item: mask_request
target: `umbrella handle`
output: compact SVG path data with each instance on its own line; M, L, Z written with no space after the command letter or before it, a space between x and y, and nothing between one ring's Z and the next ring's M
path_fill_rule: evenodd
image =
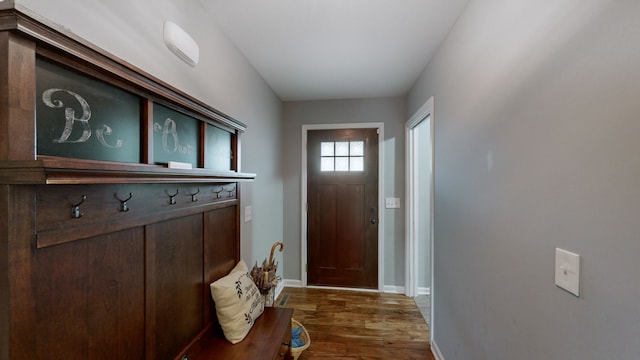
M272 247L271 250L269 260L269 266L272 266L273 264L273 257L274 251L278 246L280 247L279 251L282 252L284 248L284 244L281 242L275 242Z

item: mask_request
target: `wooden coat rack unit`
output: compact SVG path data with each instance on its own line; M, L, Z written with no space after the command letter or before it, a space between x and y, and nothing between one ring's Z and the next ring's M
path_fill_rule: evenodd
M0 6L0 225L0 359L171 359L179 355L203 330L217 325L208 283L226 274L240 258L240 182L252 181L256 175L239 172L239 137L245 125L127 63L82 40L60 32L23 8ZM175 161L190 168L169 168L166 163Z

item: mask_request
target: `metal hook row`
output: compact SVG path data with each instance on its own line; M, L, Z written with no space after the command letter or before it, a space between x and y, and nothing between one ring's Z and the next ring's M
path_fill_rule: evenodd
M82 217L84 214L80 210L80 206L84 203L87 198L86 194L81 196L81 201L77 203L72 205L71 212L71 217L75 219ZM129 196L125 199L121 199L116 192L113 196L120 202L120 206L119 210L122 212L128 212L130 209L126 203L133 197L132 193L129 193Z
M83 216L83 214L80 210L80 206L84 203L87 198L87 195L82 195L80 202L72 205L71 213L71 217L75 219L79 218ZM127 202L132 199L133 195L131 191L126 199L121 199L116 192L114 196L120 203L119 212L128 212L130 209ZM228 189L223 186L218 192L214 188L213 192L216 194L216 198L220 198L220 192L227 192L230 198L236 189L235 184L232 188ZM175 197L179 194L179 189L176 189L175 194L170 194L166 189L165 192L169 197L169 205L175 205L176 203ZM199 199L195 196L200 193L199 187L195 193L189 194L192 202L197 202Z
M220 193L224 192L228 192L228 197L231 197L236 188L234 185L231 189L227 189L223 186L218 190L214 189L212 192L215 194L217 199L221 197ZM168 193L165 189L165 193L169 196L169 204L171 205L175 205L176 203L175 198L179 193L179 189L176 189L176 192L173 194ZM191 197L191 202L197 202L199 199L195 196L200 193L200 189L198 188L196 192L188 195L192 196Z
M220 193L225 192L229 193L228 194L227 197L232 197L233 192L236 190L236 186L234 185L232 188L228 189L226 189L223 185L217 192L215 188L212 192L216 194L216 198L221 198Z

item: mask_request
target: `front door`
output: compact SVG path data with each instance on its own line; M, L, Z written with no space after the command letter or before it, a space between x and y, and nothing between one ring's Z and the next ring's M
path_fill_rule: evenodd
M378 289L378 129L366 129L309 130L307 136L307 181L308 267L307 280L309 285L367 288Z

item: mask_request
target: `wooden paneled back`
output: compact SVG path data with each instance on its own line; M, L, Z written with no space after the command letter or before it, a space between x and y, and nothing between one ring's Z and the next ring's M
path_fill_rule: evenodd
M108 214L88 220L101 212L111 212L108 206L93 210L89 200L113 196L113 185L72 186L62 185L43 185L39 186L12 186L8 189L15 195L30 199L34 207L22 207L22 213L12 212L10 226L28 228L23 219L29 219L32 227L28 233L22 231L9 241L10 248L29 247L19 257L12 259L10 271L20 277L12 279L12 308L19 310L11 315L11 359L48 359L54 358L75 359L171 359L182 351L215 317L209 290L209 283L229 272L239 258L238 223L238 201L236 197L219 200L213 192L208 199L201 195L196 203L187 198L180 208L171 208L169 204L160 210L153 201L130 201L131 210L122 215L132 217L121 226L111 223L113 216ZM69 203L80 187L87 196L82 218L89 221L68 231L63 220L58 228L52 229L44 227L49 222L39 216L55 218L60 212L68 215ZM152 184L133 187L155 195L161 187L189 187L188 184ZM42 233L46 242L39 241ZM60 241L53 241L59 233ZM41 225L47 230L37 230ZM117 211L117 202L112 207Z

